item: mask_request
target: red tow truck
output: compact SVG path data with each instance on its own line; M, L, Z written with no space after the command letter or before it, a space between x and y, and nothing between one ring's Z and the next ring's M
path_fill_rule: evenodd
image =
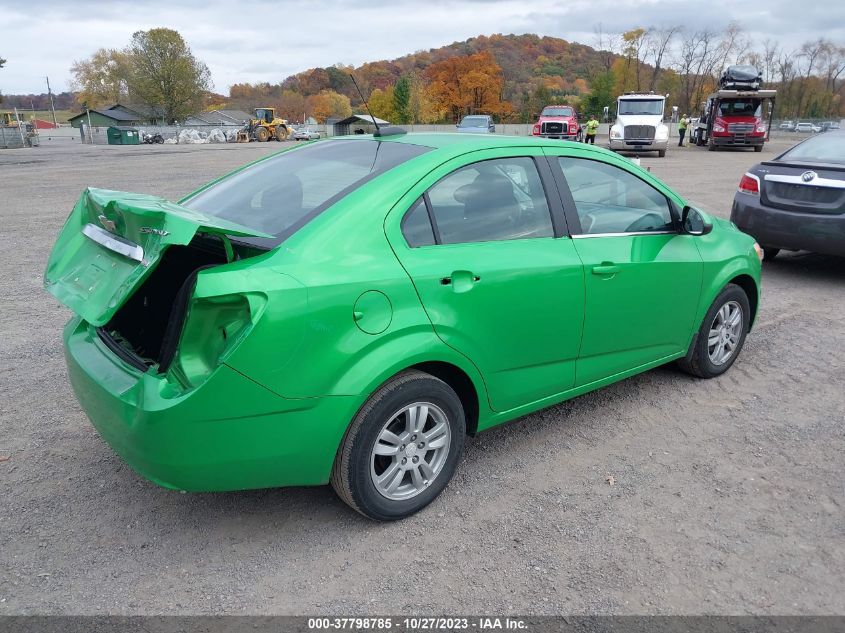
M762 152L763 145L769 138L776 94L776 90L749 90L721 89L709 95L704 105L701 116L691 132L691 141L699 146L707 146L708 150L712 151L719 147L753 147L755 152Z
M582 140L582 128L579 122L577 113L571 106L563 105L550 105L543 108L538 120L534 125L532 134L539 137L580 141Z

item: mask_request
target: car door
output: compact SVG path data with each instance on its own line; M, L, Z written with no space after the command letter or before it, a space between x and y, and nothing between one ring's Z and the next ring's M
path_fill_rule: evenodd
M431 172L408 193L389 216L385 228L399 260L411 278L438 337L473 361L486 382L491 409L503 412L565 391L574 385L576 359L580 342L584 307L583 268L572 241L566 234L562 208L548 165L539 149L511 148L507 150L484 150L450 161Z
M586 158L573 152L557 151L551 166L561 185L563 201L575 248L584 265L586 295L584 331L576 369L576 385L581 386L665 358L687 349L690 342L701 289L703 264L693 236L680 233L676 208L657 182L628 166L626 159L611 157Z

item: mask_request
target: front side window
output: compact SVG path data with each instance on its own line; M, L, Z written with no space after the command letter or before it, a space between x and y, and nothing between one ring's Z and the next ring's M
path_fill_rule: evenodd
M548 205L542 183L533 160L527 157L519 157L481 161L461 168L443 178L427 192L440 243L447 244L550 237L554 234Z
M659 191L633 174L613 165L593 160L564 157L560 157L559 162L572 195L580 222L582 234L598 234L667 231L675 229L668 199Z

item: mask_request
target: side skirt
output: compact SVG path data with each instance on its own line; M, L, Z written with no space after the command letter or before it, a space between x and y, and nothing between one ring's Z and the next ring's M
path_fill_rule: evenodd
M485 430L534 412L557 404L603 387L673 361L686 356L686 350L656 360L646 364L610 376L548 397L516 408L501 412L495 413L478 422L478 432Z

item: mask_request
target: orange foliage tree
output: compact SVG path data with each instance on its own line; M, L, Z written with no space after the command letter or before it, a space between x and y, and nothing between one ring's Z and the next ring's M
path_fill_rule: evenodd
M324 123L329 117L346 118L352 114L351 104L349 98L345 95L340 94L331 90L323 90L319 94L311 96L307 98L307 106L313 115L319 122Z
M512 105L501 98L504 81L502 70L490 52L484 51L472 55L451 57L435 63L426 69L425 74L430 83L429 92L437 108L449 114L456 121L466 114L481 113L502 116L506 116L512 112Z

